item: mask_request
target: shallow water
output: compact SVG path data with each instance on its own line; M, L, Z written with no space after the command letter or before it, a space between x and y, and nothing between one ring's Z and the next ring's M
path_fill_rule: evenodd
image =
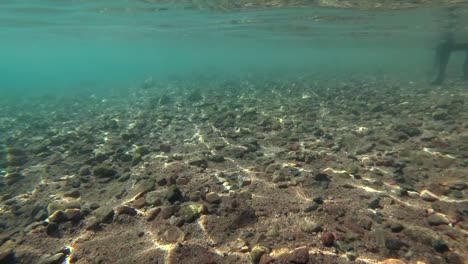
M56 92L71 89L95 89L123 88L138 85L148 77L167 78L176 75L205 74L212 75L279 74L312 75L319 77L362 75L383 76L387 75L410 79L427 77L432 59L432 52L441 21L441 10L428 8L396 11L364 11L310 8L312 7L236 11L226 12L192 8L187 4L153 4L137 1L73 1L66 3L58 1L1 1L0 6L0 36L2 43L0 69L2 73L0 84L3 93L19 91L26 93Z
M468 94L461 76L462 53L453 53L443 86L428 85L434 49L448 23L446 8L417 8L405 10L380 11L302 7L276 8L210 9L187 3L147 3L161 1L35 1L3 0L0 5L0 263L112 263L235 264L284 263L413 263L462 264L467 256L468 173Z

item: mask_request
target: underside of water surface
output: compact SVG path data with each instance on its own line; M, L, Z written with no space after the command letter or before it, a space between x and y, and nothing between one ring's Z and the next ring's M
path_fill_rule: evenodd
M48 1L5 0L0 3L0 263L218 263L389 263L467 263L468 161L468 43L458 36L468 36L468 8L464 1L417 1L257 0L253 1L207 0L167 1L147 0L91 1ZM449 59L443 71L444 57Z

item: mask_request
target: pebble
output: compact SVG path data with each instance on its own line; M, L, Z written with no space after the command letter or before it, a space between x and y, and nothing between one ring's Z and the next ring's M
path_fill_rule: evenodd
M404 229L403 225L402 225L398 223L392 223L390 226L391 231L395 233L399 233L400 232Z
M69 197L76 198L80 197L80 192L78 190L74 190L66 193L64 193L64 197Z
M390 250L398 250L402 247L408 247L408 244L405 243L398 239L394 239L390 238L385 240L385 247Z
M448 251L449 249L447 245L444 241L437 239L439 240L435 240L432 245L435 251L441 253Z
M250 253L250 260L251 260L253 264L257 264L261 261L260 260L264 254L268 254L269 250L265 247L260 245L255 245L252 249Z
M374 209L382 208L382 206L380 204L380 197L374 197L376 198L372 198L368 203L369 208Z
M333 233L327 232L322 235L322 244L327 247L329 247L333 246L336 239L335 235Z
M51 215L49 216L48 221L51 222L57 223L64 222L66 220L67 220L65 213L62 211L56 211Z
M432 226L440 225L444 225L449 223L448 218L447 220L444 216L437 213L434 213L427 217L427 221L429 225L434 225Z
M113 209L111 207L105 206L101 206L103 207L100 207L94 211L94 214L96 218L99 223L108 223L112 222L114 215L115 214Z
M158 206L162 205L162 203L161 199L162 195L158 192L154 191L150 192L148 192L145 196L145 200L147 205L154 206Z
M74 222L78 222L83 219L83 215L80 209L67 209L66 208L65 213L67 220Z
M169 185L166 195L167 200L171 203L175 203L177 201L181 201L183 197L181 192L179 188L175 185L171 185L170 187Z
M151 221L155 219L159 214L161 212L161 208L153 208L155 209L151 209L147 214L146 220L149 221Z
M307 247L305 246L294 249L293 251L287 258L287 263L303 264L307 264L309 260L309 251Z
M433 202L439 200L438 196L431 192L427 190L424 190L420 192L420 196L424 201Z
M143 197L141 197L133 201L132 206L138 209L139 209L145 206L146 202L145 198Z
M175 243L176 242L183 242L185 239L185 234L178 228L174 226L172 227L171 227L167 230L164 232L164 236L167 242Z
M211 204L215 203L219 203L221 200L218 194L214 192L211 192L206 194L206 201Z
M134 208L128 206L122 205L121 205L117 207L116 210L117 215L121 215L123 214L127 215L134 216L138 213L137 212Z

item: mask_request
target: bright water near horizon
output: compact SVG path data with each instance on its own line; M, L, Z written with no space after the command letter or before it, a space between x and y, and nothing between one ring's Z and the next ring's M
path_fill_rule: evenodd
M0 38L2 42L0 52L0 89L2 94L36 94L58 93L80 90L95 92L139 86L148 76L154 79L187 78L191 76L263 76L274 75L313 76L317 78L348 77L365 75L386 76L408 79L426 78L432 59L432 53L440 24L441 10L431 9L417 9L401 11L378 12L311 8L268 9L225 12L189 8L182 4L152 4L136 1L27 1L12 0L0 2Z

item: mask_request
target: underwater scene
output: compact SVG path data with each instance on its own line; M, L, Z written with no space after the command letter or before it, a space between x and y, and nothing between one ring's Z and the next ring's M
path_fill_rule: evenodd
M463 264L468 262L468 1L445 0L395 1L379 0L186 0L174 1L152 0L1 0L0 13L0 264L15 263L60 264L64 263L245 264L267 264L374 263Z

